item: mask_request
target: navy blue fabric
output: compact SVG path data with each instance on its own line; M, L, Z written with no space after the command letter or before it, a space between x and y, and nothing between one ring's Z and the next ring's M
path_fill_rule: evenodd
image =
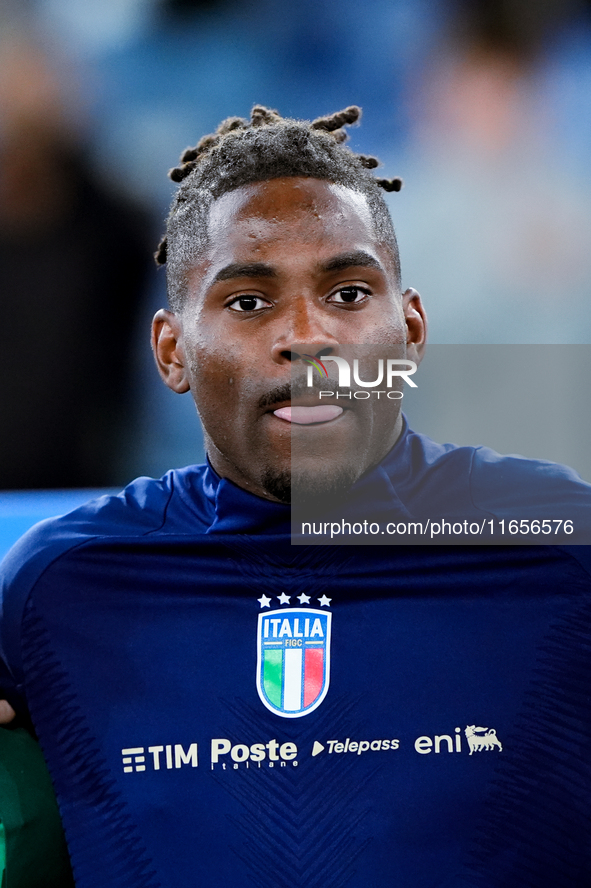
M123 492L36 527L13 550L4 563L2 637L3 685L13 701L31 713L57 792L77 885L81 888L217 888L221 885L323 888L573 886L591 885L591 559L588 547L291 547L289 508L252 497L204 466L173 471L159 481L141 478ZM290 607L313 608L332 613L331 683L324 701L309 715L288 718L265 708L256 687L258 614ZM443 447L407 431L376 474L387 477L402 509L416 515L428 476L484 510L509 501L509 488L499 487L499 473L552 486L568 469L497 456L484 449ZM574 501L588 502L588 486L568 475Z
M380 466L366 475L352 488L344 502L328 505L324 520L375 521L383 528L388 522L439 520L482 523L490 531L489 520L493 519L495 536L488 539L497 543L509 538L512 543L519 539L507 533L508 522L513 519L560 519L573 521L572 533L563 534L553 542L591 544L591 485L582 481L574 470L548 461L527 459L518 455L502 456L487 447L442 445L410 430L405 421L403 434ZM298 504L295 500L293 533L301 531L301 521L314 522L319 527L322 516ZM367 539L339 536L332 540L326 535L319 540L322 544L366 543ZM521 542L536 543L545 537L535 533L521 537ZM459 542L458 538L449 533L437 537L439 542ZM461 540L465 543L477 542L478 538L467 534ZM504 534L500 533L499 519L505 519ZM420 542L420 535L411 539Z

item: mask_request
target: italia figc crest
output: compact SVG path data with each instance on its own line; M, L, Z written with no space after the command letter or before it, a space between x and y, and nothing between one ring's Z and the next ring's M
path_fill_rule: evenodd
M262 703L275 714L287 718L302 717L314 711L323 701L329 688L330 664L331 612L305 607L289 607L260 613L258 618L257 641L257 690ZM270 606L272 600L263 595L259 600L262 608ZM319 602L327 607L330 600L323 595ZM280 601L289 602L288 595L277 596ZM298 599L310 601L309 596L301 595Z

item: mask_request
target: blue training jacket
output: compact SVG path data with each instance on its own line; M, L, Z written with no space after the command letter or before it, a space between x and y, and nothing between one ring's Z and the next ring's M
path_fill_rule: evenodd
M588 546L291 546L289 508L253 497L202 465L169 472L162 480L138 479L116 497L102 498L60 518L41 523L22 539L4 561L1 633L2 688L16 707L30 712L55 786L78 888L389 888L512 888L518 886L581 888L591 884L591 557ZM495 455L491 450L440 445L407 430L392 452L371 475L397 516L425 514L439 497L456 516L501 514L518 487L538 504L559 485L576 521L588 514L591 488L563 467Z

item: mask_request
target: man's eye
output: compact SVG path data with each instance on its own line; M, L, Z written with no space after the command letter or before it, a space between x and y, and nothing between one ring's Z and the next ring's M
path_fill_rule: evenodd
M269 303L257 296L240 296L230 303L229 303L227 307L235 311L244 312L256 311L268 307Z
M329 301L339 304L354 304L362 302L369 294L369 292L357 286L348 286L341 288L330 296Z

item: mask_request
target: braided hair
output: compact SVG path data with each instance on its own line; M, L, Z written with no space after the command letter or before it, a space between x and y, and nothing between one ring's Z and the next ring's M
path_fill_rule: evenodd
M399 192L402 180L377 178L368 172L380 164L375 157L354 153L341 145L348 137L344 127L357 122L362 112L356 105L310 122L281 117L277 112L255 104L249 121L238 117L231 117L223 121L214 133L203 137L196 146L183 152L179 166L172 169L168 176L181 185L173 201L167 221L167 231L155 254L156 264L168 266L168 297L172 310L177 311L182 308L186 291L186 271L206 250L208 243L208 216L212 203L222 195L244 185L285 177L306 177L326 180L364 194L368 202L377 236L390 252L396 274L400 277L398 249L391 219L380 189Z

